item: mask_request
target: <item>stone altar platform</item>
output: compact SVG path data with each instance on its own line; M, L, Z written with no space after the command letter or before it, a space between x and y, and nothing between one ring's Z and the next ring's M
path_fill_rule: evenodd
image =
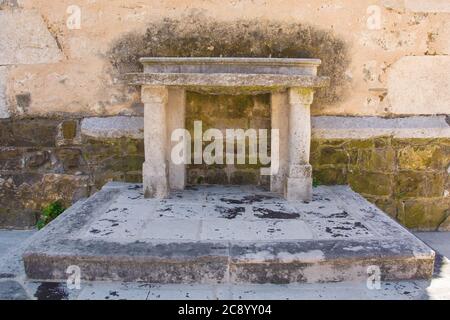
M421 241L374 206L346 186L320 187L314 188L312 202L288 201L277 195L254 186L207 186L189 187L185 190L172 192L168 199L145 199L142 185L118 183L110 183L94 196L73 206L39 233L23 256L27 276L33 279L67 279L66 268L72 265L80 266L82 278L86 280L115 280L157 283L299 283L333 282L368 279L368 269L379 268L381 280L424 279L431 277L434 263L434 252Z

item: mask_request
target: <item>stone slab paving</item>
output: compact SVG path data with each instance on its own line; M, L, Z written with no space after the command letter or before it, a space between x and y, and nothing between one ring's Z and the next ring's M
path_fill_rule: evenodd
M172 193L168 199L144 199L142 185L119 183L110 183L95 195L83 202L75 205L35 236L23 255L27 275L34 279L60 280L66 278L66 270L71 264L81 267L83 279L93 281L113 280L130 282L139 281L164 284L175 283L185 284L270 283L277 284L335 282L366 279L368 267L375 265L380 268L383 280L428 279L433 271L434 251L348 187L342 186L315 188L312 202L287 201L277 195L256 187L219 186L191 187L184 191Z
M24 241L36 232L35 230L0 230L0 258L9 252L11 249L16 247L16 246Z
M0 255L0 265L2 270L15 270L15 274L6 277L0 275L0 300L27 299L54 300L76 299L85 300L138 300L217 299L253 300L288 299L292 300L301 299L376 299L407 300L430 299L450 299L450 240L450 232L417 233L416 235L433 247L441 258L437 260L434 277L431 281L410 281L382 282L379 290L371 290L367 289L365 282L348 282L321 284L261 285L210 285L154 284L111 282L81 282L81 290L69 290L65 283L31 281L25 277L23 268L17 268L22 265L21 254L35 231L19 231L21 238L21 242L11 243L9 252L14 251L15 255ZM0 231L0 243L10 242L12 231Z

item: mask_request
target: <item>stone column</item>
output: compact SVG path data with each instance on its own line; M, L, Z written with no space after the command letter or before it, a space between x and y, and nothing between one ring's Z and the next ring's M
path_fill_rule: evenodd
M283 194L285 189L287 172L288 172L289 148L289 143L288 139L289 135L289 129L287 124L289 120L289 104L287 92L275 92L271 94L271 130L278 130L279 137L278 146L274 145L274 140L272 137L272 145L271 149L272 165L275 158L278 158L278 168L272 166L271 185L271 191L276 193Z
M172 148L178 143L171 141L172 132L177 129L185 129L186 106L186 96L184 88L170 88L169 91L167 122L167 138L168 144L167 151L167 155L169 170L169 181L170 189L175 190L184 190L186 183L186 168L185 164L175 164L171 158ZM187 150L186 146L184 150Z
M313 100L313 90L304 88L290 88L288 92L289 98L289 163L288 174L285 192L285 196L287 200L296 200L311 201L312 197L312 168L309 163L311 139L311 123L310 106Z
M145 162L143 166L143 179L144 193L146 198L163 198L167 196L169 192L168 167L166 155L167 137L167 122L166 115L168 99L168 89L165 87L149 86L142 86L142 101L144 104L144 132L145 154Z

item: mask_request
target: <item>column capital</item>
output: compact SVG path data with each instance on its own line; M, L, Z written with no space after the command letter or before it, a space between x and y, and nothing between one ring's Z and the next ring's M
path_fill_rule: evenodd
M144 104L147 103L164 103L164 104L168 102L168 88L165 86L142 86L141 93L141 99Z
M313 101L314 94L314 90L310 88L294 87L288 89L289 103L292 105L300 104L305 105L311 105Z

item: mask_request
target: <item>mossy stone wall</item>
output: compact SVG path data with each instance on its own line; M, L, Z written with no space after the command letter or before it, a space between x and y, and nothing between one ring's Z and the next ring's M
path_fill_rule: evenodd
M62 199L66 207L81 198L89 196L109 181L141 182L141 172L144 159L144 140L127 138L113 139L96 139L80 135L80 119L51 119L36 118L30 119L0 120L0 227L24 228L33 226L36 221L36 215L42 207L53 201ZM311 155L315 183L328 185L347 184L407 227L422 230L450 230L450 171L450 139L396 139L388 137L359 140L337 140L313 139ZM253 112L246 124L236 118L235 125L255 127L258 120L262 127L267 126L267 108L259 108L267 103L265 96L251 97L220 97L220 105L227 106L227 101L243 99L243 113ZM236 167L238 175L224 177L224 168L207 168L204 182L213 181L217 183L254 183L256 168ZM188 100L188 108L196 109L196 100L208 105L210 97L193 94ZM226 108L210 110L209 125L217 125ZM187 169L197 174L201 168L191 167ZM195 109L189 116L195 117Z
M212 128L220 130L225 138L225 129L264 129L268 130L268 146L270 146L271 113L270 111L270 94L254 95L212 95L187 92L186 117L186 127L189 131L192 137L194 137L194 121L201 121L203 132ZM246 144L246 164L227 164L225 160L225 156L226 148L223 140L224 160L224 164L216 164L212 165L200 164L187 165L187 176L189 184L224 184L243 185L248 184L269 186L270 180L267 176L261 176L260 172L261 164L249 164L249 143L247 139ZM203 151L207 145L211 143L210 141L204 141L203 146ZM235 142L235 160L236 158L236 140ZM268 153L270 156L270 149Z
M420 230L432 230L448 228L448 222L450 214L450 197L448 193L450 189L450 139L396 139L389 137L381 137L372 139L358 140L327 140L319 139L313 140L311 160L313 166L316 183L328 185L339 184L348 184L356 191L360 193L387 213L407 227Z

